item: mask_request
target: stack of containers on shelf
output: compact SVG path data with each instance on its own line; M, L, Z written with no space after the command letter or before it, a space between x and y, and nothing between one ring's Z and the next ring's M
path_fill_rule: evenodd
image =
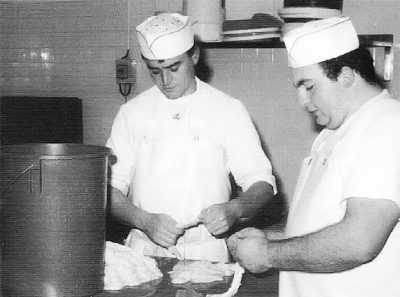
M278 15L283 19L285 23L282 27L282 35L289 31L299 26L308 21L321 19L338 16L342 15L343 0L332 0L328 1L324 0L284 0L284 7L278 11Z
M192 27L195 35L198 40L206 42L221 41L222 25L225 18L225 7L224 5L225 1L221 0L184 0L183 5L183 14L189 16L192 22Z
M222 33L224 41L235 41L258 40L262 40L274 38L279 38L281 29L282 21L275 17L271 15L264 13L255 13L251 19L233 20L226 20L223 24L223 31Z

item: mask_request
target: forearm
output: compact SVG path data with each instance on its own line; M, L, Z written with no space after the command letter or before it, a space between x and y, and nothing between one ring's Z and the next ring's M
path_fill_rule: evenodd
M290 270L326 273L338 272L354 268L358 266L372 261L381 251L394 227L398 222L400 215L400 211L396 204L392 201L383 199L349 198L347 201L347 207L345 217L339 222L315 232L304 236L286 239L279 241L271 242L267 249L266 258L270 263L272 267L284 270Z
M260 181L252 185L248 190L238 197L229 201L227 204L232 210L236 215L239 221L246 221L255 217L262 208L272 199L274 195L272 186L266 182Z
M117 219L131 228L136 228L141 230L155 243L164 247L169 247L175 245L178 238L180 236L184 233L184 229L177 226L176 221L166 214L158 213L149 213L137 207L124 195L118 189L112 188L111 205L111 214Z
M143 230L145 225L145 220L148 213L145 211L137 207L121 192L117 188L112 188L110 205L111 215L119 221L124 224L132 228L137 228Z
M254 273L260 273L273 268L285 271L299 271L311 273L333 273L351 269L374 260L377 255L381 252L393 229L398 223L400 216L400 209L393 201L384 199L348 198L345 216L341 221L306 235L279 240L272 240L267 232L254 228L247 228L237 232L229 238L228 245L233 257L244 267Z
M359 250L362 243L346 234L349 233L339 223L317 232L303 236L284 239L270 242L266 251L266 257L271 268L289 271L301 271L315 273L331 273L338 272L354 268L371 260L363 255Z

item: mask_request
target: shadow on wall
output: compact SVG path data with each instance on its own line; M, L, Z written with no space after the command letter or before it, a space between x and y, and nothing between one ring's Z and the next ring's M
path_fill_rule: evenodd
M203 81L207 83L209 83L210 82L212 78L213 72L211 68L207 62L207 58L206 53L200 46L200 55L199 60L195 67L195 73L198 78Z

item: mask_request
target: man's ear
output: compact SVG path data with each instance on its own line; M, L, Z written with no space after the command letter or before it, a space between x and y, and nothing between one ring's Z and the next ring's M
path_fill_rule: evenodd
M193 65L196 65L198 63L200 56L200 50L198 46L196 44L194 50L194 51L191 57L192 61L193 61Z
M343 66L340 74L337 80L346 88L348 88L352 86L356 79L354 70L347 66Z

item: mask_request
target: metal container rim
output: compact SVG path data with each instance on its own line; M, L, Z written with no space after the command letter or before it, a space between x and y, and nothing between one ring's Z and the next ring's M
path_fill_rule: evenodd
M34 158L42 160L55 159L80 159L89 158L106 157L112 155L111 149L104 146L80 144L76 143L31 143L27 144L5 145L0 147L0 157L4 157L16 159L30 159Z

